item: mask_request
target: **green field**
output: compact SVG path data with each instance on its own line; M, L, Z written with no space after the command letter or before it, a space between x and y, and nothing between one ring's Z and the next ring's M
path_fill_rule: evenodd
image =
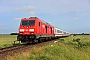
M15 41L17 36L15 35L0 35L0 48L9 47L7 46L12 46L14 42Z
M36 47L33 48L29 51L23 52L20 54L13 56L9 56L8 55L7 60L90 60L90 35L79 35L75 36L70 36L65 38L61 38L60 37L59 42L48 45L43 46L38 48Z

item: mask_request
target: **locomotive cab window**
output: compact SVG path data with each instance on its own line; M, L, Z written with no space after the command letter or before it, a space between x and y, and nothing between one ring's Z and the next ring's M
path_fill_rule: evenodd
M29 20L29 26L34 26L35 24L35 20Z
M27 25L28 24L28 20L23 20L22 23L22 25Z
M22 23L22 25L27 26L27 25L32 26L36 25L35 24L35 20L23 20Z

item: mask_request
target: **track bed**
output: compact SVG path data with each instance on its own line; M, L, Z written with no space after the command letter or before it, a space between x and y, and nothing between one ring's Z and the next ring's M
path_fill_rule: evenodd
M25 51L29 50L34 47L38 47L42 46L46 44L50 44L54 42L54 40L50 41L44 42L41 43L31 44L25 44L14 46L9 47L0 49L0 60L4 60L7 56L11 55L18 54Z

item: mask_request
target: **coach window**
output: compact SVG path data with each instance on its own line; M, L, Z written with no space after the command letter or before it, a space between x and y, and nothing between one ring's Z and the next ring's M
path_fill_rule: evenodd
M59 30L57 30L57 33L59 33Z
M58 30L57 29L57 33L62 33L62 31Z
M39 21L39 25L40 27L40 23Z
M62 33L62 31L59 32Z

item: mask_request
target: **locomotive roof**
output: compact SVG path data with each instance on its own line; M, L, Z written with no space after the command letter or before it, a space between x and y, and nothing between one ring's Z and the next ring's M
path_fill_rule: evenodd
M43 20L41 20L42 22L51 26L51 24Z
M53 26L51 24L47 22L36 17L29 17L32 18L37 18L38 19L45 24L47 24L51 26ZM25 19L30 19L28 18L23 18L20 20Z
M40 19L42 22L51 26L51 24L45 21ZM32 18L36 18L38 17L29 17ZM38 18L38 19L39 19L40 18Z
M35 18L39 19L40 18L34 17L31 17L27 18L23 18L21 19L26 19ZM42 19L40 19L40 20L41 20Z

